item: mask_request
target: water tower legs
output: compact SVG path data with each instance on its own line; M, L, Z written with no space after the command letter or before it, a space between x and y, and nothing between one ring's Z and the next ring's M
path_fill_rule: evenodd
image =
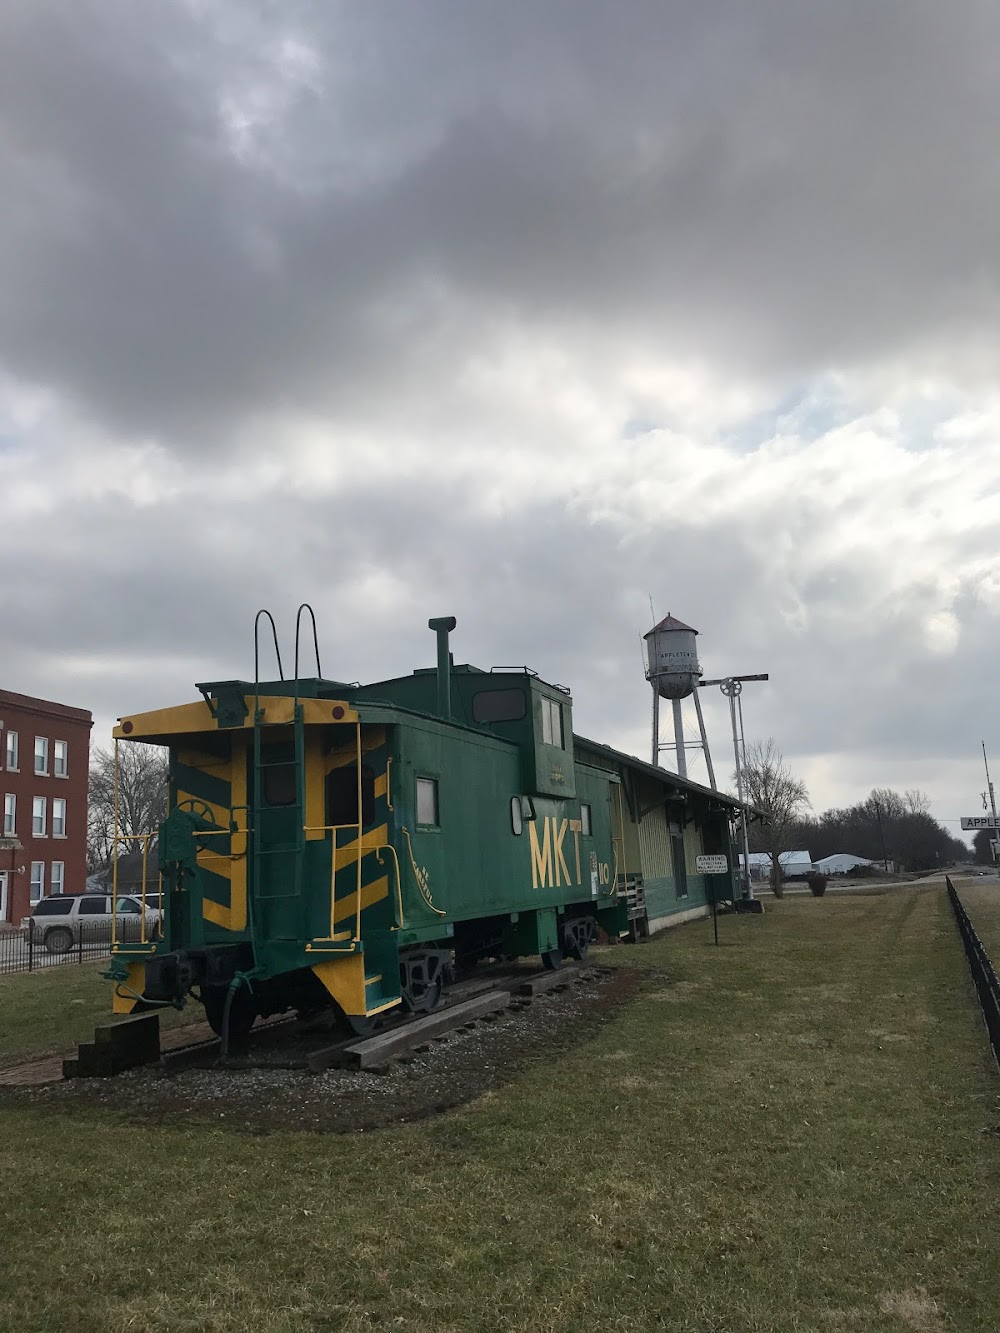
M712 790L717 790L715 775L710 753L698 689L694 688L693 695L694 701L701 737L701 741L710 783Z
M678 775L686 780L687 772L682 713L680 698L672 699L677 769Z

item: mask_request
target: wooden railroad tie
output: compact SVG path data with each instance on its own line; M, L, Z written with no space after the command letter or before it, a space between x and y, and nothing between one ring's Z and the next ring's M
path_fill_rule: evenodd
M369 1070L384 1066L399 1055L425 1046L429 1049L433 1039L456 1030L473 1020L498 1014L510 1004L510 993L504 990L494 990L431 1014L402 1023L389 1031L344 1045L340 1042L308 1056L307 1067L315 1073L334 1065L359 1070Z

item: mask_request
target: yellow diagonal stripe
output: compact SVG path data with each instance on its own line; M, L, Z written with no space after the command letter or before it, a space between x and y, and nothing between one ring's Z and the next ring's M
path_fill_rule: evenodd
M363 887L361 896L362 904L362 910L380 901L388 896L388 876L385 876ZM357 908L356 896L352 894L336 904L334 915L335 924L352 917L356 914Z
M387 825L383 826L364 834L361 841L361 852L362 856L369 854L385 844L387 835ZM358 841L355 840L337 849L336 857L336 869L339 870L356 863L358 858Z

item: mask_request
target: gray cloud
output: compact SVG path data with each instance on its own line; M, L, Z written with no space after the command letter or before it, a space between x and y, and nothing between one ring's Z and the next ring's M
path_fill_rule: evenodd
M189 697L194 680L250 672L252 613L272 605L287 634L299 599L317 605L326 674L367 680L432 661L428 615L457 614L456 654L482 665L523 662L573 687L580 729L645 755L650 699L638 663L649 598L698 625L708 672L770 670L773 682L748 696L747 723L809 768L819 804L877 768L930 787L947 766L948 803L979 779L950 760L974 749L991 708L1000 601L992 512L1000 471L990 447L1000 416L991 388L998 350L993 61L1000 15L987 4L814 5L657 3L177 5L156 10L94 2L8 5L0 19L0 165L7 187L0 228L0 443L6 503L0 561L31 576L0 582L6 686L92 706L101 719ZM727 775L727 713L715 692L706 702L720 774Z
M663 355L706 359L740 373L795 380L829 364L855 365L917 353L954 374L995 367L997 187L993 172L993 51L1000 17L986 4L789 7L781 5L463 6L433 4L263 8L252 21L237 9L138 11L122 3L14 7L4 21L0 76L6 133L0 147L11 206L2 225L5 315L0 317L0 356L24 380L53 384L106 425L199 448L234 435L241 419L283 410L362 411L364 398L462 359L470 344L488 348L490 320L632 337Z

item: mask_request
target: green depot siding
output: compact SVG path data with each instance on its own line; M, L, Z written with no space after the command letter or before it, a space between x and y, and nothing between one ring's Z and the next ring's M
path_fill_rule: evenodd
M708 908L713 892L719 901L735 898L734 854L729 819L739 809L738 802L729 797L685 780L676 775L578 736L574 739L578 766L585 762L620 777L621 805L616 824L616 837L624 852L626 876L641 880L644 887L647 919L653 926L675 915ZM730 875L707 877L696 871L696 857L706 853L724 853L729 859Z

